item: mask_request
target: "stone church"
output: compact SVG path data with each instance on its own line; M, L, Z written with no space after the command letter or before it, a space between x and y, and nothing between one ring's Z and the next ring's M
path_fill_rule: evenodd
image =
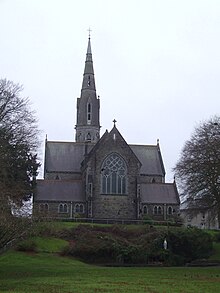
M135 220L149 218L156 220L166 220L178 217L180 201L175 182L171 183L165 183L165 172L159 142L155 145L148 145L128 144L117 128L115 119L111 131L107 131L100 137L100 100L96 93L90 37L89 37L81 92L81 96L77 100L77 115L75 131L75 142L45 141L45 154L44 179L37 181L37 187L34 199L34 211L57 217L73 218L112 219Z

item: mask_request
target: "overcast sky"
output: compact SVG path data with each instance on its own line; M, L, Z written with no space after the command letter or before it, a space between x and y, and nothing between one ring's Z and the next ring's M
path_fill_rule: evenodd
M137 144L155 144L159 140L169 183L173 178L172 169L176 164L185 141L189 138L196 124L219 113L220 101L220 0L215 0L105 0L0 0L0 25L1 29L0 66L0 77L9 79L24 86L24 95L29 97L38 118L43 141L47 133L49 140L71 141L75 139L76 107L76 99L80 95L88 37L88 28L92 27L91 40L97 92L100 96L101 108L101 133L112 128L114 117L117 121L117 127L128 143ZM44 144L41 148L42 157Z

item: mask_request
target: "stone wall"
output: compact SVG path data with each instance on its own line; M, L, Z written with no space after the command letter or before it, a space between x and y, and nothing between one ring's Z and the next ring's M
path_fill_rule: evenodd
M34 203L34 210L33 212L35 216L45 216L54 217L67 218L82 217L86 217L86 204L81 202L64 202L66 201L61 202L55 201L48 201L40 202L40 201ZM66 211L60 212L59 213L59 208L60 204L64 204L68 205ZM77 208L79 208L79 205L83 205L84 208L82 212L77 211Z
M168 220L177 219L179 216L180 211L179 210L179 205L171 204L155 204L141 203L140 206L141 214L140 212L140 217L144 218L145 216L153 220L164 221ZM161 213L158 213L159 209L158 208L161 207ZM169 213L169 208L173 209L171 213ZM156 214L155 212L155 207L157 207L157 212Z
M92 178L93 192L91 199L92 203L92 217L97 218L137 219L137 178L139 173L140 167L140 163L134 155L130 148L124 140L119 133L115 127L111 132L107 134L101 145L94 149L87 161L84 172L85 181L88 177ZM107 156L112 153L116 153L123 158L126 164L127 168L127 193L122 195L104 194L101 193L101 170L103 162Z

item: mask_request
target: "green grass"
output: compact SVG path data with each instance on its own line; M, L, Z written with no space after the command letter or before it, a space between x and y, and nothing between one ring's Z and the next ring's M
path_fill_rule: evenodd
M10 251L0 256L0 292L27 293L35 293L48 292L52 293L69 292L79 293L102 292L117 292L121 293L128 292L142 292L179 293L194 292L199 293L220 292L220 268L216 267L208 268L163 268L137 267L127 268L129 267L120 268L100 267L83 263L74 259L66 258L50 253L40 253L34 254Z
M37 237L32 237L33 241L36 243L37 247L37 251L40 252L44 252L53 253L60 252L62 249L63 248L68 245L68 242L64 240L56 238L48 237L49 238Z

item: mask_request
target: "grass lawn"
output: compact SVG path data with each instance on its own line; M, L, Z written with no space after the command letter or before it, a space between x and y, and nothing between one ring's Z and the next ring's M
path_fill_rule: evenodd
M141 267L123 268L101 267L85 264L79 261L69 258L60 257L51 253L39 253L35 254L11 251L0 256L0 292L26 293L49 292L49 293L68 292L86 293L93 292L150 292L154 293L159 292L163 293L188 292L199 293L220 292L220 267L204 268L181 268L177 267L173 268L159 268Z

